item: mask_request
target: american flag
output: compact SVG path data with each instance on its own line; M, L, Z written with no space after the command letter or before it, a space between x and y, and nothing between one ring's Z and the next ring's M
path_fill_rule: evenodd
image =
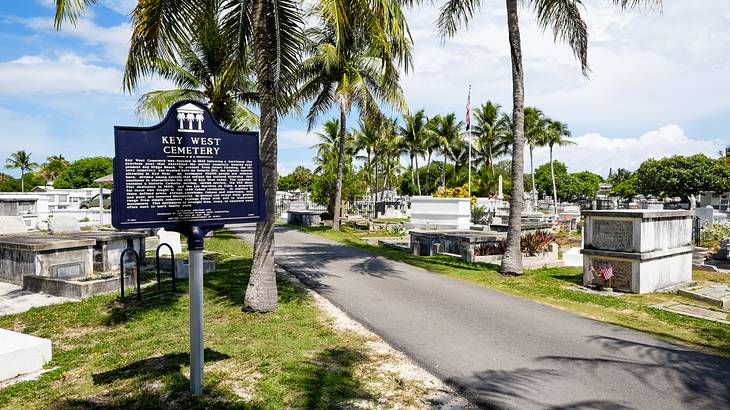
M471 110L470 95L471 86L470 85L466 104L466 130L468 131L470 128L470 114Z
M598 272L596 272L595 268L591 265L591 272L594 277L598 277L606 282L614 276L612 266L610 263L606 263L600 265Z

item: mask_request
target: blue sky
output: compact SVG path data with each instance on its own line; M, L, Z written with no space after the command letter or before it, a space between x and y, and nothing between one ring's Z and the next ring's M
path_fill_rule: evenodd
M557 149L556 155L574 171L586 169L606 175L609 167L635 168L645 158L702 152L711 155L730 143L730 13L725 0L705 0L701 8L690 2L665 2L664 12L621 12L607 5L591 5L585 12L591 33L590 60L593 70L590 79L584 79L568 48L553 43L551 35L540 32L527 10L523 10L521 21L525 63L527 104L537 106L551 116L569 124L578 146ZM112 155L113 125L139 124L134 114L135 103L141 92L168 86L159 80L144 82L135 94L127 95L121 92L121 74L129 38L129 16L134 0L104 0L74 28L67 24L60 33L52 30L52 0L3 1L0 5L0 118L3 134L0 155L3 159L20 148L31 152L38 163L50 154L62 154L70 159L94 155ZM473 83L472 106L491 98L509 109L512 91L503 1L487 0L474 23L455 38L442 42L432 27L438 11L431 5L408 12L414 42L415 70L404 77L402 83L412 110L424 108L429 115L454 111L463 116L467 85ZM317 141L315 136L307 133L303 118L284 118L280 130L280 172L287 173L297 165L311 165L312 151L307 148ZM536 165L546 161L547 150L536 151Z

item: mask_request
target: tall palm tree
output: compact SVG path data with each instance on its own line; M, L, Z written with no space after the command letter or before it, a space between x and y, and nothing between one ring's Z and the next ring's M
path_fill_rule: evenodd
M494 163L495 159L509 154L511 148L510 129L510 121L508 115L501 112L501 105L488 101L475 109L475 124L472 129L472 134L475 138L476 160L477 164L481 163L485 166L490 169L492 180L495 175Z
M537 196L536 191L536 186L534 170L533 156L535 148L542 147L547 145L547 139L549 120L542 111L534 107L525 107L524 114L524 126L525 140L528 146L530 159L531 180L532 190L532 198L534 202Z
M12 153L6 160L5 169L20 169L21 174L20 178L21 182L21 192L24 192L24 178L25 171L32 170L39 165L31 160L31 153L30 154L23 150Z
M505 274L523 274L521 247L521 215L524 208L524 188L523 184L524 164L524 75L518 13L518 0L506 0L507 24L512 66L513 107L512 122L513 147L512 154L512 184L510 200L510 213L508 226L506 250L502 259L501 272ZM581 2L573 0L527 0L527 4L536 15L538 24L544 30L551 27L555 39L565 42L572 48L575 56L580 62L583 74L587 76L589 69L587 53L588 47L588 30L580 9ZM456 34L462 25L466 26L483 4L481 0L445 0L441 8L437 24L442 37L450 37ZM624 9L633 8L645 5L661 7L661 0L608 0Z
M158 58L176 63L182 48L189 45L195 29L194 23L207 8L222 10L224 32L238 44L238 53L242 54L249 49L253 50L257 79L257 87L260 112L260 154L267 217L257 225L254 241L253 263L244 301L244 309L263 312L275 310L277 305L276 275L274 269L274 236L277 172L277 139L278 117L290 109L296 82L293 73L299 66L301 49L303 20L297 0L182 0L178 1L140 1L131 13L132 35L123 83L128 92L135 89L139 79L153 68ZM59 29L65 20L75 25L90 6L97 4L97 0L56 0L55 28Z
M428 127L428 122L424 110L420 110L414 114L403 114L404 125L399 128L399 133L402 139L402 143L410 158L411 174L411 179L412 185L421 196L421 189L418 160L418 157L427 154L427 144L430 144L429 139L434 138L435 134L432 128Z
M396 130L399 129L397 118L390 118L383 121L382 129L377 147L374 153L375 157L381 159L378 163L382 170L382 182L381 201L384 197L385 191L393 188L393 182L401 170L400 165L400 159L401 155L407 153L402 142L402 136L397 135ZM376 181L379 179L376 171ZM376 192L377 190L377 181L376 183Z
M431 166L433 154L440 148L441 144L440 139L442 138L438 135L437 130L436 121L432 118L427 121L426 126L428 130L423 142L423 148L425 152L427 161L426 168L428 172L426 175L427 179L425 182L426 186L430 188L433 181L431 179ZM429 190L426 194L430 194L433 192Z
M364 151L366 157L357 157L364 160L363 168L366 172L368 181L368 190L372 196L374 192L373 175L375 170L373 152L375 151L381 129L380 124L381 122L379 118L369 119L361 117L358 122L358 128L352 132L357 152Z
M258 117L246 106L258 100L252 56L245 50L241 52L235 38L225 34L223 24L222 10L209 7L202 13L189 43L180 46L179 55L176 61L168 61L160 58L154 59L144 76L157 75L173 83L177 87L173 89L150 91L142 95L137 104L137 112L140 117L160 119L164 118L170 106L176 102L187 99L191 99L207 104L215 118L229 128L240 130L247 130L258 125Z
M464 122L456 119L455 113L451 113L446 115L434 117L439 119L436 125L436 133L439 139L440 145L439 151L444 160L444 167L442 171L442 185L446 187L445 170L445 164L450 160L454 161L455 171L462 160L466 151L464 148L463 132Z
M322 131L313 133L319 138L320 142L310 147L310 149L315 149L316 155L313 160L316 168L312 171L316 174L323 173L325 165L333 163L337 158L337 154L339 134L339 119L334 118L325 122L322 127Z
M319 17L319 25L307 30L309 41L307 46L308 58L303 62L300 72L302 84L297 97L302 100L313 102L306 117L311 130L318 117L334 106L338 106L340 115L340 135L345 136L347 128L347 116L354 105L363 117L381 117L378 102L385 103L403 112L407 111L407 105L399 84L399 74L397 66L400 58L406 58L405 67L410 65L410 46L406 34L394 29L404 25L405 21L391 14L382 15L367 2L354 1L341 3L337 0L323 0L312 9L312 14ZM339 231L343 173L345 154L344 138L340 138L334 211L332 228ZM400 43L406 44L405 50L396 50ZM394 0L390 6L399 11L399 6Z
M51 182L58 178L59 175L69 166L69 162L61 155L52 155L47 158L46 163L41 166L40 175L50 183Z
M554 120L547 120L547 131L545 134L544 144L549 147L549 153L554 205L554 214L557 214L558 200L557 195L555 175L554 171L553 150L554 146L561 146L574 145L576 142L566 139L572 136L567 124Z

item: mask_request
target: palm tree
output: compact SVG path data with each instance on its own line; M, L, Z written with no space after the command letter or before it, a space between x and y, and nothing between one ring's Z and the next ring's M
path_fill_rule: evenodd
M521 215L524 208L524 188L523 184L524 164L524 75L518 13L518 0L506 0L507 22L512 68L513 103L512 126L513 143L512 158L512 184L510 200L510 213L508 226L506 251L502 259L501 272L505 274L514 274L518 275L523 273L520 245L521 239ZM582 3L572 0L530 0L526 3L536 14L538 25L543 29L552 28L554 39L566 42L572 49L576 58L580 61L583 74L587 76L589 70L587 54L588 44L588 31L587 26L581 15L579 7ZM450 37L456 34L461 25L467 25L481 5L482 0L445 0L437 24L442 37ZM609 0L624 9L638 7L644 5L655 5L661 8L661 0Z
M462 160L466 151L464 148L463 133L464 121L457 121L455 113L451 113L446 115L434 117L439 119L436 125L436 133L439 139L439 151L444 160L444 167L442 171L442 183L444 187L446 186L445 171L445 164L450 160L454 161L455 171Z
M437 130L436 121L432 118L427 121L426 126L428 130L423 142L423 148L426 154L427 159L427 163L426 167L427 171L426 178L427 176L426 186L430 188L432 181L430 177L431 175L431 166L433 154L441 147L441 137L438 135ZM432 194L431 189L425 194Z
M181 45L178 58L174 61L169 61L159 58L153 60L148 70L144 71L145 76L157 75L173 83L178 88L166 90L149 91L141 96L137 104L137 114L142 118L163 119L172 104L182 100L191 99L207 104L215 118L229 128L240 130L247 130L258 125L258 117L246 106L257 101L258 97L255 83L253 61L248 50L241 50L233 37L224 33L222 10L207 7L201 15L189 43ZM178 113L178 120L183 121Z
M378 102L386 103L401 111L407 111L405 99L398 83L399 75L397 64L400 58L406 58L405 67L410 65L410 47L405 33L395 28L405 26L405 20L392 14L380 15L381 10L371 8L369 3L356 1L341 3L337 0L323 0L313 8L312 14L319 17L319 26L307 30L309 41L307 48L309 57L303 62L300 72L302 84L297 97L303 101L313 101L307 117L310 130L314 125L318 117L337 104L340 114L340 135L345 136L347 116L354 105L363 117L381 117ZM345 156L345 139L341 136L339 145L334 214L332 228L339 231L343 173ZM390 7L399 12L399 3L390 2ZM405 44L405 50L399 49L399 44Z
M260 112L260 154L267 217L256 225L252 268L244 300L244 309L263 312L275 310L277 305L276 275L274 269L274 236L277 172L277 139L278 117L286 112L291 106L296 83L294 72L299 66L304 24L297 0L183 0L139 2L132 12L132 36L123 82L128 91L135 89L139 78L153 69L157 59L176 62L181 50L190 44L189 39L194 37L195 21L210 8L224 11L222 24L226 35L231 37L238 46L237 55L243 55L247 49L253 50L257 79L257 87ZM56 0L55 28L59 30L65 19L74 25L90 6L96 4L98 0Z
M547 145L547 139L549 120L542 111L534 107L526 107L524 111L524 124L525 140L529 149L531 175L532 197L534 202L536 199L536 186L533 159L534 148L541 147Z
M494 179L495 175L494 163L495 159L509 154L511 149L510 120L508 115L500 112L501 106L488 101L475 109L475 124L472 129L472 133L475 138L476 164L481 163L491 170L491 178Z
M378 162L374 154L378 148L384 128L383 123L383 119L378 117L372 118L368 118L360 117L358 124L358 129L353 131L353 136L355 143L355 148L356 152L365 151L365 157L358 157L365 161L363 165L367 175L368 181L368 186L374 206L376 190L377 174L377 166Z
M40 175L45 179L50 182L54 181L69 165L69 162L61 155L52 155L47 158L46 163L41 166Z
M549 147L549 153L554 204L554 214L557 214L558 200L557 196L555 175L554 171L553 150L554 146L559 146L574 145L576 142L566 139L572 135L568 128L567 124L554 120L547 120L547 130L545 137L544 144Z
M21 192L24 192L24 175L26 170L32 170L39 165L31 160L31 153L27 153L23 150L12 153L6 160L5 169L20 169L21 174L20 178L21 182Z
M310 149L316 149L316 155L313 161L316 167L313 171L316 175L324 172L325 165L330 164L336 161L339 135L339 120L335 118L324 122L322 131L313 133L318 137L320 142L310 147Z
M428 122L423 109L413 114L403 114L404 125L399 128L399 133L402 138L401 142L406 151L409 153L411 170L411 183L420 196L421 194L421 189L418 160L418 157L427 153L427 149L428 139L432 138L436 135L431 128L427 126Z

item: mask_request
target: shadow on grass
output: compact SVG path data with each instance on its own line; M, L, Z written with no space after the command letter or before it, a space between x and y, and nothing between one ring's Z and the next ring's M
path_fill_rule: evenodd
M92 378L95 384L109 384L119 380L134 378L145 380L157 379L170 374L174 374L178 375L183 379L188 380L181 374L181 368L185 365L189 365L189 353L172 353L166 355L147 358L130 364L121 368L105 372L92 375ZM206 348L204 352L204 359L206 363L214 361L224 360L230 358L228 355Z
M363 389L359 381L354 378L354 368L360 362L366 360L365 355L357 349L338 347L327 349L322 352L306 366L305 371L301 376L290 379L305 395L301 407L309 409L332 408L343 408L354 407L352 403L347 404L353 400L370 400L374 398Z
M244 295L249 280L252 262L252 259L248 257L240 257L225 260L217 264L216 272L205 276L204 281L204 285L205 289L213 291L217 297L225 299L232 305L243 306ZM278 277L277 281L278 299L280 303L304 303L305 297L304 293L283 278Z
M172 280L163 280L161 284L161 289L159 292L156 285L149 286L141 288L141 300L137 300L137 294L136 287L125 288L125 299L115 298L107 303L108 315L103 319L102 323L107 326L111 326L127 322L136 316L141 315L151 310L165 309L172 305L178 303L179 298L186 294L188 285L186 279L177 279L176 290L172 290Z
M262 397L255 399L238 397L224 386L226 381L207 379L202 397L192 397L189 393L189 380L180 373L181 366L188 364L188 354L176 353L142 360L116 370L93 375L95 384L111 384L117 380L136 379L133 385L125 384L121 387L81 398L65 398L48 407L52 409L127 409L131 408L170 409L255 409L285 407L277 398ZM282 369L284 382L289 390L300 393L292 404L297 408L314 409L355 407L352 402L361 400L370 401L374 399L354 377L355 366L366 358L360 351L349 348L330 348L320 353L314 358L300 366ZM206 349L205 362L228 359L227 355ZM154 381L164 379L167 385Z

